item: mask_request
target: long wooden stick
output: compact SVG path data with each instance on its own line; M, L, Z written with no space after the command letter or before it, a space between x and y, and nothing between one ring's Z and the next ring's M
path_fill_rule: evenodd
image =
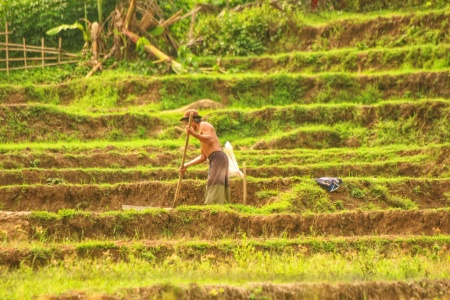
M178 195L181 187L181 183L183 175L184 174L180 173L176 191L175 194L173 205L174 209L175 208ZM181 168L185 167L184 166L187 149L189 140L189 134L186 135L186 140L185 144L184 151L182 159ZM188 127L191 127L192 117L193 119L193 113L190 113L188 125Z
M247 187L246 170L246 162L243 162L243 204L246 205L247 203Z
M169 61L172 69L175 73L179 74L184 73L187 71L185 67L180 63L173 59L169 56L151 44L150 43L145 45L144 46L144 50L148 53L152 54L153 55L159 59L165 61ZM140 38L141 37L136 34L128 30L124 29L122 29L122 33L126 35L132 42L136 44Z

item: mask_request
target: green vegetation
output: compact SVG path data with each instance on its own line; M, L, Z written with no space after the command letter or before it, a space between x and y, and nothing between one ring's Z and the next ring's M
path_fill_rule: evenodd
M309 255L300 252L279 254L258 250L250 243L245 243L241 247L233 249L232 258L225 262L217 261L214 256L204 255L200 260L188 261L175 254L163 260L158 261L129 257L128 262L123 261L115 262L113 257L107 250L99 260L91 261L80 261L70 258L47 267L34 270L24 265L17 270L2 270L1 277L4 288L0 294L2 298L27 299L43 294L59 294L69 290L86 291L90 294L98 292L117 293L119 289L130 288L138 285L146 286L168 282L169 277L171 284L208 283L240 285L244 282L255 281L273 281L288 283L298 281L298 277L307 282L322 281L389 280L410 280L426 277L432 279L443 279L449 277L448 258L438 252L432 255L417 254L409 257L398 251L387 255L376 249L362 249L358 252L337 253L329 254L320 253Z
M78 30L62 30L63 48L80 54L80 64L23 71L0 72L0 263L1 299L30 299L60 295L69 297L106 295L126 298L153 297L160 299L180 299L185 287L220 285L204 292L219 299L228 285L240 288L250 299L266 299L263 284L306 283L354 283L368 292L372 281L396 283L406 281L411 291L417 283L429 299L448 294L450 242L448 224L450 213L450 66L449 5L446 0L382 1L318 1L317 9L307 2L254 3L246 0L216 1L202 4L191 33L190 17L168 26L181 48L154 39L155 45L170 54L174 60L192 68L193 73L179 75L142 49L142 40L120 61L114 56L103 62L102 70L85 79L92 66L79 51L84 42ZM246 178L230 177L231 202L225 205L202 206L208 162L188 169L181 179L179 170L186 135L179 118L187 108L195 108L214 127L222 145L231 141L240 169L246 171ZM72 0L40 1L20 0L0 3L0 17L10 22L11 43L40 39L43 32L63 24L72 24L86 13L88 21L105 20L118 3L127 11L128 1L81 1L76 8ZM179 11L184 14L195 7L200 1L169 2L162 4L165 21ZM330 193L313 179L327 176L343 178L338 189ZM186 150L187 161L199 155L200 142L192 137ZM388 292L378 286L375 298L387 298ZM175 209L172 205L180 177L182 182ZM48 46L56 46L58 36L48 36ZM445 289L433 295L433 283ZM153 285L158 292L145 290Z

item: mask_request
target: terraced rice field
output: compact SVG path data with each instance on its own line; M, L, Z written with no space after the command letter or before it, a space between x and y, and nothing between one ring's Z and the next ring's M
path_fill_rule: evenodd
M0 299L441 299L450 299L450 82L450 6L435 7L419 2L405 10L376 11L364 6L366 13L323 12L302 25L296 23L279 44L267 44L267 55L251 57L221 57L221 66L228 74L177 75L152 77L104 73L93 78L27 86L8 81L0 86L0 268ZM194 108L214 126L223 145L230 140L240 167L246 164L247 196L244 203L244 179L231 178L231 203L223 206L203 206L207 164L191 167L184 176L176 208L172 208L186 136L179 120L186 108ZM343 178L343 184L332 194L315 184L314 178L327 176ZM187 153L189 160L199 154L199 143L191 138ZM216 56L202 59L203 67L216 64ZM123 205L150 208L128 210Z

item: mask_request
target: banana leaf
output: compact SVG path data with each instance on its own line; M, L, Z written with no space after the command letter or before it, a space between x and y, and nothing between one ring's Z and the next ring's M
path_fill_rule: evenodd
M62 31L62 30L73 29L77 29L81 30L83 34L83 38L85 42L88 41L90 41L90 38L88 33L80 23L76 22L72 24L63 24L59 26L52 28L46 31L46 34L49 35L55 35Z

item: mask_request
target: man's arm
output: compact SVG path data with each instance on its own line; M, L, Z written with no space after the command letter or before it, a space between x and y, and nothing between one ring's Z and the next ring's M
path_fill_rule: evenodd
M201 163L207 160L207 158L205 154L203 152L202 154L190 161L184 164L184 166L180 168L180 173L185 173L188 167L196 165Z
M199 140L200 142L209 144L213 142L214 130L211 125L206 124L201 122L199 132L198 134L193 128L186 127L186 132Z

